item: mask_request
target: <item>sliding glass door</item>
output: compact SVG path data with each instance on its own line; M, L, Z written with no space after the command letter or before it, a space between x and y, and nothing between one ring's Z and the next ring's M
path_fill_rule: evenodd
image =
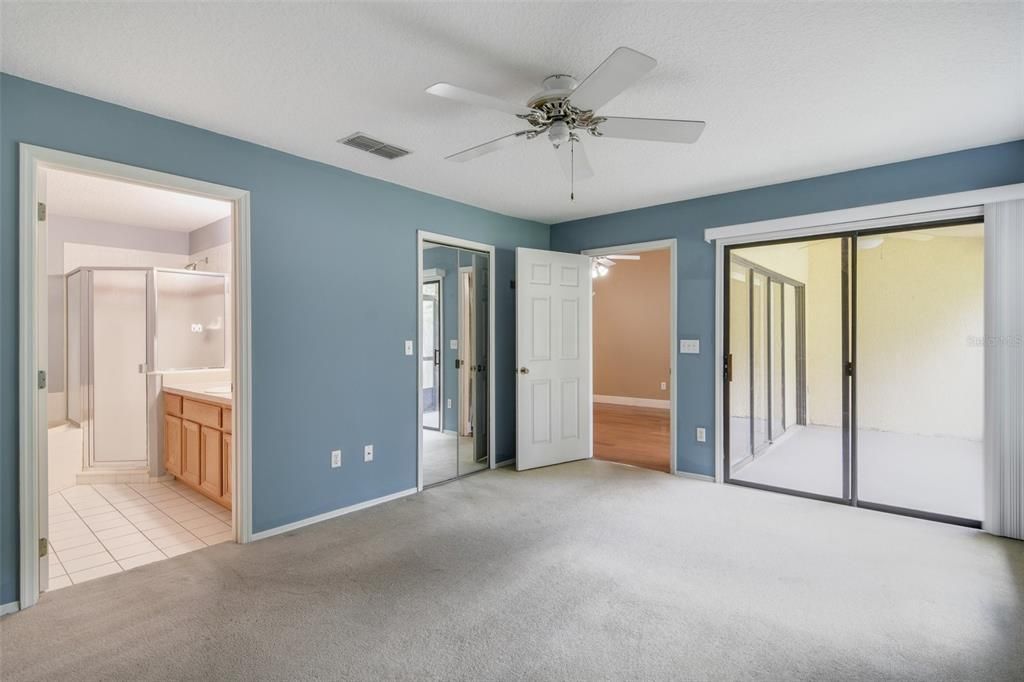
M876 233L858 238L856 266L856 465L857 495L860 505L915 512L956 519L981 519L983 512L984 340L984 226L979 223L921 230Z
M982 466L984 323L983 277L984 227L976 223L864 232L825 238L729 247L726 287L725 447L727 482L975 526L982 515Z
M830 239L730 249L728 332L728 481L840 500L848 498L848 482L844 474L849 452L844 440L844 337L843 298L847 273L842 264L847 239ZM808 354L807 328L814 330L814 350Z

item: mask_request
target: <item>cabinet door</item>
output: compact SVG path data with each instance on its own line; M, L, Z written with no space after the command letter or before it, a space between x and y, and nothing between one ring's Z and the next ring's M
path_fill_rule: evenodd
M222 458L222 432L206 426L201 426L201 443L200 486L203 490L215 498L220 498L222 494L223 465Z
M222 446L223 474L222 483L223 493L221 497L221 501L230 507L232 496L232 467L231 465L233 456L232 445L232 436L228 433L223 434Z
M176 476L181 476L182 446L182 420L177 417L169 415L165 415L164 440L164 460L165 468L167 472Z
M183 455L181 461L181 478L187 482L199 486L199 477L201 454L200 426L193 422L182 419L183 449Z

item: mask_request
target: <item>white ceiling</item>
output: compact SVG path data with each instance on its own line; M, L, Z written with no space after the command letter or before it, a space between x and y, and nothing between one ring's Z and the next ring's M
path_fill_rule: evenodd
M227 202L99 177L49 169L46 174L46 201L49 214L141 227L182 232L190 232L230 215L231 207Z
M554 222L1024 138L1024 3L675 3L419 3L85 3L3 2L2 54L4 71L510 215ZM583 77L620 44L655 56L660 66L602 110L610 115L704 119L709 125L696 146L585 139L596 177L577 184L575 203L551 149L540 139L464 164L443 161L444 156L523 127L507 114L473 108L423 94L424 87L443 80L522 102L553 72ZM334 143L357 130L414 151L410 156L391 162Z

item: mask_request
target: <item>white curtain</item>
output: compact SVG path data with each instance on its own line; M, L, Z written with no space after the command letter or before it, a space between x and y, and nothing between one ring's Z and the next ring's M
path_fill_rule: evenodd
M995 534L1024 540L1024 199L985 206L985 421L984 442L986 503L984 529Z

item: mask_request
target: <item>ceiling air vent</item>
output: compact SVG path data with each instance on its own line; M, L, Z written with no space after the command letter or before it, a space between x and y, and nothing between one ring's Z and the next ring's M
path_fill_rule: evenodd
M410 153L408 150L374 139L361 133L356 133L345 138L338 140L339 143L391 160L399 158Z

